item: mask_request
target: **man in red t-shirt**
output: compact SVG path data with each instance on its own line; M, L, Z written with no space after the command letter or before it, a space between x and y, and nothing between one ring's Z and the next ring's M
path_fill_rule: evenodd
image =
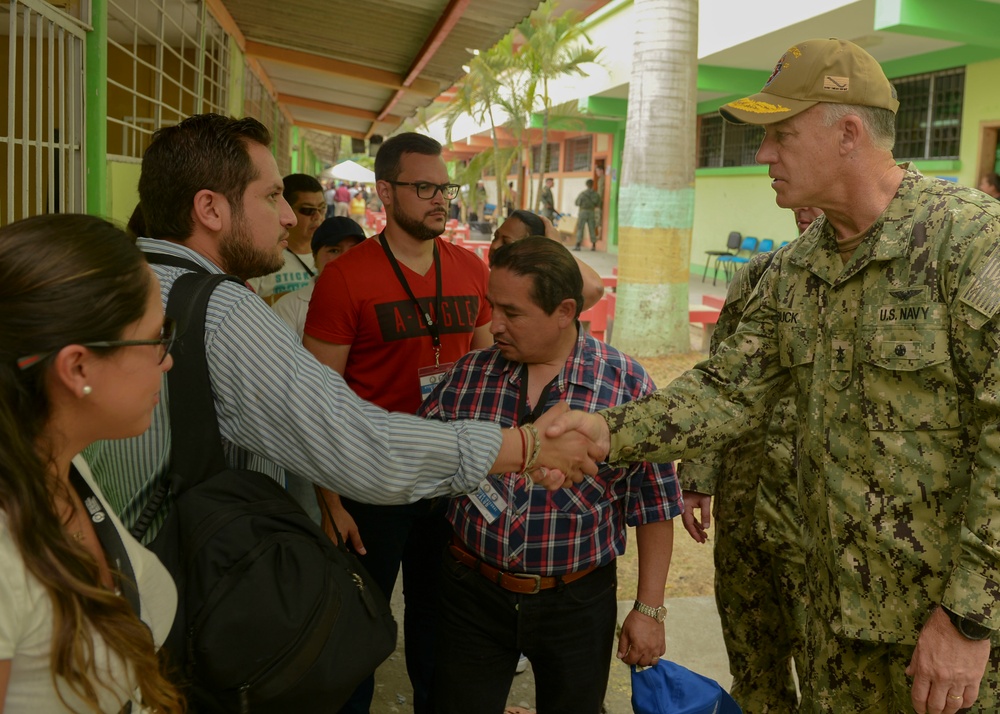
M470 351L491 345L489 304L486 299L489 269L472 253L439 238L444 229L449 203L460 187L450 183L439 143L430 137L408 132L383 142L375 161L376 189L387 211L384 233L366 241L325 269L315 287L306 322L304 344L320 361L342 374L355 393L389 410L413 413L453 361ZM413 687L415 713L432 712L433 638L437 613L437 576L441 555L452 531L444 518L444 502L424 501L401 507L361 504L323 492L339 530L345 534L386 596L390 597L402 563L405 605L404 635L407 667ZM357 690L342 712L368 712L375 681L371 677Z

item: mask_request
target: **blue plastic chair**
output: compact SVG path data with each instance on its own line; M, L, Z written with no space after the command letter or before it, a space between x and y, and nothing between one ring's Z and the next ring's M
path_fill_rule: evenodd
M715 250L705 251L707 257L705 268L703 273L702 282L704 283L707 275L709 263L713 257L717 258L721 256L732 255L739 251L742 239L742 234L736 230L729 233L727 241L727 247L725 251ZM715 270L718 271L718 262L717 260ZM716 283L713 279L713 285Z
M730 282L738 266L747 263L752 255L757 250L758 240L756 237L749 236L743 238L737 254L733 254L720 256L716 259L716 272L721 264L726 277L727 284ZM713 278L713 286L716 282Z
M774 248L774 241L771 239L761 239L757 248L757 252L763 253L772 251Z

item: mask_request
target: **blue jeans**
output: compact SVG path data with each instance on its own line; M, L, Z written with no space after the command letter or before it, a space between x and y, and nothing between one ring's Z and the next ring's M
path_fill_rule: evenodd
M430 714L433 710L432 688L434 673L435 632L439 609L438 575L441 565L442 554L451 536L451 528L444 515L448 499L433 499L402 506L377 506L341 498L345 507L355 520L368 554L358 557L388 600L391 596L401 565L403 573L405 659L408 673L414 692L414 714ZM341 714L368 714L376 682L373 675L359 685L350 699L340 710Z
M536 689L537 714L600 714L607 687L617 615L615 562L600 568L576 581L528 596L509 592L445 554L442 572L440 626L435 675L435 701L437 714L502 714L521 651L531 660Z

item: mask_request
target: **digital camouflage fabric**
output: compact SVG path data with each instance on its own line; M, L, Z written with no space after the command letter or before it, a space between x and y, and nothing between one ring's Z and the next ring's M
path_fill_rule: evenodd
M678 464L678 475L683 489L713 495L713 515L715 522L715 594L733 681L729 692L747 714L781 714L799 711L790 658L794 657L799 674L804 668L807 590L802 546L803 526L798 502L794 443L797 426L794 390L790 383L786 394L780 398L765 427L751 431L726 446ZM711 353L716 355L725 339L736 332L744 308L775 253L756 254L734 277L712 338Z
M737 333L725 341L719 353L652 396L603 413L612 432L610 462L689 458L759 427L790 384L796 389L799 419L800 499L806 524L805 546L813 599L811 616L825 619L841 637L915 645L920 627L939 603L992 629L1000 629L1000 495L996 486L1000 468L1000 361L998 357L997 315L1000 310L1000 203L977 191L908 171L892 201L845 266L837 252L833 231L821 217L796 242L779 251L747 307Z

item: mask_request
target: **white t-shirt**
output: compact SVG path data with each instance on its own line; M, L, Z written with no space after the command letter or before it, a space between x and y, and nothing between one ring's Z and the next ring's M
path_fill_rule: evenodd
M296 332L299 338L303 338L304 326L308 312L309 305L315 285L315 280L308 285L284 296L273 303L272 308L277 315Z
M40 582L28 572L8 530L5 513L0 510L0 659L11 660L11 670L4 707L5 714L77 711L88 711L67 685L61 681L60 688L71 709L67 710L56 693L50 671L50 651L53 615L50 597ZM103 503L121 537L135 573L141 603L141 619L149 626L157 646L161 645L169 632L177 606L177 592L171 577L155 555L139 544L115 517L82 458L77 457L73 463ZM103 686L96 685L102 712L118 713L135 690L135 683L124 662L110 656L101 638L94 638L95 657Z
M309 272L316 273L314 258L311 252L304 254L298 254L286 249L284 253L284 265L279 271L259 278L255 278L248 281L253 290L262 298L274 295L280 295L294 291L311 283L312 277Z

